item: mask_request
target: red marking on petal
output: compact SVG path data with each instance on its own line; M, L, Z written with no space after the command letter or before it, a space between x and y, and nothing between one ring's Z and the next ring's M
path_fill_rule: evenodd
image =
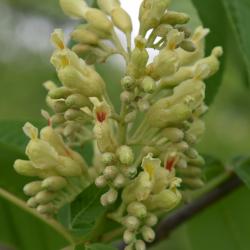
M174 157L169 159L168 159L166 163L165 168L171 172L175 164L175 162L176 158Z
M98 121L102 123L104 120L105 122L106 116L106 112L98 112L96 113L97 119Z

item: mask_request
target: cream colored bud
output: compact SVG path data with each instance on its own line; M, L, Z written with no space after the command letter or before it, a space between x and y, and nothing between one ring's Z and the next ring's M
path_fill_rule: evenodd
M65 112L64 116L65 120L71 121L78 120L87 120L88 118L85 113L79 110L75 109L69 109Z
M204 186L204 182L199 178L184 178L182 179L183 183L184 184L188 185L190 188L194 189L198 189L203 187Z
M108 166L104 169L103 174L106 179L111 179L115 178L118 172L118 170L116 166Z
M51 35L51 41L54 45L56 49L63 49L65 48L64 35L63 31L60 29L55 29L53 33Z
M148 214L145 220L145 224L150 227L152 227L156 225L158 221L158 220L157 216L151 213L149 214Z
M177 53L174 51L166 49L164 49L160 51L159 55L155 57L152 64L148 66L148 69L150 74L152 78L157 80L163 77L165 77L175 73L178 70L179 66L179 62Z
M20 159L16 160L14 164L14 168L17 173L21 175L32 177L38 176L37 175L38 171L37 170L34 166L31 161L23 160L18 160Z
M109 152L106 152L102 154L102 162L106 165L111 164L113 163L115 159L115 155L114 154Z
M144 241L142 240L136 240L135 245L135 250L146 250L146 245Z
M187 168L187 161L184 159L180 159L176 162L176 166L179 168Z
M178 168L177 171L179 173L188 177L188 176L191 177L197 177L201 176L202 172L202 171L199 167L195 167L189 166L185 168Z
M67 177L80 176L82 174L82 170L78 163L70 158L66 157L64 157L60 156L59 159L61 163L61 164L56 166L56 169L60 175Z
M166 189L157 194L149 196L149 197L145 202L145 204L148 210L152 211L157 210L161 210L166 211L166 212L171 210L177 206L181 200L181 195L179 191L177 190L174 191Z
M44 180L43 180L42 184L42 188L46 189L50 191L58 191L64 188L65 186L66 188L67 183L66 179L60 176L51 176L49 177Z
M148 119L149 125L153 127L163 128L169 126L177 125L189 118L191 117L192 113L190 108L185 104L180 103L182 104L177 104L172 106L168 109L160 108L161 109L155 108L159 105L154 106L154 105L149 109L147 117Z
M135 110L133 110L133 111L129 113L125 116L124 121L127 123L131 123L132 122L136 119L137 115L137 111Z
M86 11L89 9L87 4L86 4L84 0L60 0L60 5L65 14L73 18L79 19L80 18L84 18L85 16Z
M127 34L132 32L132 22L130 17L127 12L123 9L119 7L115 8L114 8L111 13L112 20L115 26L119 28L122 31Z
M27 205L32 208L38 207L37 206L38 204L34 197L32 197L27 200Z
M172 142L179 142L183 140L184 136L184 132L181 130L177 128L167 128L162 131L162 135L166 137Z
M151 93L155 90L156 86L156 84L154 80L155 79L150 78L152 77L147 76L142 80L141 85L141 86L144 92Z
M140 222L138 218L134 216L127 216L124 220L124 224L128 230L132 231L137 230L140 225Z
M41 187L42 182L40 181L34 181L32 182L31 182L25 185L23 189L24 193L29 196L33 196L35 195L42 190L42 185Z
M118 193L114 188L110 188L108 192L106 194L107 203L109 204L113 204L117 199L118 195Z
M102 195L100 199L100 204L101 202L102 206L107 206L109 204L107 198L107 193L106 193Z
M177 150L175 151L187 152L185 151L189 150L189 146L187 142L183 141L178 143L173 144L173 147Z
M174 28L170 25L164 24L160 24L155 30L156 35L164 38L168 35L167 34Z
M148 100L144 99L140 99L137 103L138 108L140 112L144 112L148 110L150 106L150 104Z
M144 36L148 30L152 28L156 28L160 23L161 18L164 13L169 5L170 4L170 0L144 0L141 5L140 10L139 16L140 26L140 34Z
M65 98L71 94L73 92L69 89L64 87L60 87L55 89L50 90L48 94L52 99L56 99Z
M187 156L193 159L197 158L199 154L200 153L196 152L198 151L193 148L190 148L185 152Z
M131 103L129 102L133 101L134 97L133 93L128 91L123 91L120 96L120 100L125 103Z
M98 177L95 179L95 185L100 188L105 187L107 185L107 181L105 177L103 175Z
M42 214L51 214L55 212L56 211L55 207L51 204L47 204L43 205L39 205L37 208L37 211Z
M125 246L124 250L134 250L133 243L130 244L126 246Z
M66 100L65 101L65 102L68 107L75 108L80 108L86 106L91 106L91 104L88 98L80 94L73 94L69 96L68 96Z
M125 175L126 176L129 178L130 178L134 177L137 173L137 167L133 166L128 166L130 167L125 167L127 168L123 169L123 172Z
M133 163L134 159L134 154L131 148L125 145L122 146L118 148L116 153L121 163L125 165L131 165Z
M191 165L197 166L201 166L205 165L205 161L199 154L197 157L192 159L193 158L189 159L188 160L188 164Z
M189 52L194 52L196 49L196 47L194 43L190 40L186 40L182 41L179 45L179 47L180 47L186 51Z
M145 218L147 214L147 210L144 204L143 204L139 202L133 202L129 204L127 208L127 211L130 215L138 217L140 219Z
M125 230L123 234L123 240L125 244L129 244L135 239L135 235L132 231L128 230Z
M197 137L194 135L190 133L186 132L185 135L185 140L188 144L193 145L197 142Z
M92 8L90 8L86 11L85 18L90 25L95 29L108 33L111 33L113 26L113 24L112 23L104 13L98 9Z
M97 0L98 5L100 9L108 14L112 14L111 13L114 8L120 7L120 3L119 0Z
M67 66L63 69L58 72L58 75L60 79L66 87L79 91L79 93L85 96L99 96L103 95L104 83L101 77L93 70L89 68L89 73L88 75L84 75L74 67L69 65L70 66Z
M149 243L153 241L155 238L155 233L152 228L151 228L147 226L143 226L141 230L142 236L145 241Z
M55 111L53 112L60 113L65 112L67 109L67 107L64 100L60 99L58 100L53 100L53 102L51 102L51 108Z
M161 23L164 23L172 25L182 24L186 24L190 19L190 18L187 14L179 12L171 11L167 11L163 16L161 19Z
M36 201L40 204L46 204L50 202L55 199L56 195L55 193L48 191L43 190L43 191L38 192L35 197Z
M80 28L76 29L71 33L71 35L72 39L77 42L85 44L93 45L97 45L99 42L99 38L95 33L90 31L86 29Z
M132 90L135 86L135 79L130 76L124 76L126 77L122 78L121 83L122 87L126 90Z
M114 187L119 188L117 189L124 187L124 186L126 183L126 178L122 175L124 174L118 174L115 178L113 182Z

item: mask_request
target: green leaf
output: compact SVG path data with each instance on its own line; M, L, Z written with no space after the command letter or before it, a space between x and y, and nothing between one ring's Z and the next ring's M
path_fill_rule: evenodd
M194 4L197 9L203 23L205 27L207 27L212 31L209 35L206 40L206 52L208 55L215 46L222 46L224 50L224 56L220 58L221 64L220 71L206 82L206 103L211 104L218 91L221 84L224 73L226 74L229 69L226 65L228 65L229 60L234 66L238 72L241 72L242 79L240 79L244 84L247 80L247 74L246 66L244 62L240 44L239 44L237 36L234 31L234 28L231 21L228 17L228 12L223 3L223 0L212 0L208 1L192 0ZM236 2L242 2L240 1L233 1Z
M240 179L246 184L249 189L250 187L250 157L238 157L233 160L232 165L234 170Z
M94 184L92 184L81 193L71 205L71 225L72 229L81 229L85 231L85 233L89 233L93 228L96 222L102 217L106 210L107 209L100 204L100 199L101 195L105 192L103 191L105 190L97 188Z
M245 32L248 30L250 18L249 16L250 8L250 2L247 0L236 1L228 0L223 0L223 4L224 4L227 15L231 23L235 36L237 40L240 51L245 65L245 69L247 73L247 82L249 85L250 71L250 36L249 32Z
M0 242L14 247L14 249L23 250L45 250L52 250L59 249L67 244L71 243L70 237L67 237L67 235L61 227L60 225L51 221L47 221L46 219L39 215L33 210L28 208L25 203L14 196L0 188L0 214L5 216L0 216Z

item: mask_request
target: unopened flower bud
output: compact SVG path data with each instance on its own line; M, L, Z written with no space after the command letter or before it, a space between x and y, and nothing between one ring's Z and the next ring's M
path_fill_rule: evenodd
M106 179L112 179L117 175L118 171L117 167L115 166L108 166L104 169L103 174Z
M125 103L130 103L132 101L134 97L133 93L132 93L128 91L123 91L120 96L121 101Z
M32 182L31 182L25 185L23 189L24 193L29 196L33 196L35 195L42 190L42 185L41 187L42 182L40 181L34 181Z
M115 189L111 188L106 194L107 203L109 204L113 204L117 199L118 195L118 193Z
M134 177L137 173L137 167L133 166L128 166L130 167L125 167L127 168L123 169L123 171L126 177L127 176L129 178L130 178Z
M185 184L189 186L190 188L194 189L198 189L203 187L204 186L204 182L199 178L183 178L182 180L183 184Z
M113 183L114 187L118 188L118 189L123 187L125 185L126 181L125 176L124 178L123 174L118 174L114 180Z
M196 159L194 158L198 157L199 153L198 155L197 149L196 151L194 148L190 148L185 152L187 156L193 159Z
M152 228L151 228L147 226L143 226L141 230L142 236L145 241L149 243L153 241L155 238L155 233Z
M66 15L70 16L70 17L78 19L79 18L84 18L85 13L88 9L88 5L86 4L84 0L60 0L60 4L62 9Z
M105 177L104 176L100 176L96 178L95 181L95 185L100 188L105 187L107 185L107 181Z
M65 187L67 184L67 183L66 179L60 176L49 176L51 177L47 177L44 181L43 179L42 186L42 188L44 188L50 191L58 191Z
M51 41L57 50L58 49L63 49L65 48L64 35L63 31L60 29L55 29L53 33L51 35ZM49 84L50 86L49 88L48 83L47 81L45 84L46 89L51 89L50 87L54 85Z
M133 243L130 244L126 246L125 246L124 250L134 250Z
M186 24L190 19L190 18L187 14L179 12L171 11L167 11L163 16L161 19L161 23L164 23L172 25L182 24Z
M125 116L124 120L126 123L130 123L134 121L135 120L137 115L137 111L135 110L133 110L133 111L129 113Z
M106 193L102 195L100 199L100 204L101 202L102 206L107 206L109 203L108 202Z
M71 34L72 39L77 42L85 44L93 45L97 45L99 41L99 38L95 33L83 28L76 28Z
M162 131L162 135L166 137L172 142L179 142L183 140L184 136L184 135L183 131L177 128L167 128Z
M143 217L144 219L147 214L147 210L144 204L143 204L139 202L133 202L129 204L127 208L127 212L131 215L135 216L141 219L142 219Z
M82 73L75 68L74 67L69 65L70 66L67 66L63 69L59 71L58 75L60 79L66 87L78 90L80 94L87 96L98 96L102 95L104 86L104 83L100 76L93 70L92 69L88 75L88 76L83 75Z
M148 214L145 220L145 224L150 227L152 227L156 225L158 221L158 220L157 216L151 213L149 214Z
M55 212L55 207L51 204L46 204L44 205L40 205L37 207L37 211L42 214L50 214Z
M199 167L195 167L189 166L185 168L178 168L177 171L179 173L186 176L195 177L201 176L202 172L202 171Z
M146 250L146 245L144 241L142 240L136 240L135 245L135 250Z
M65 101L60 99L61 100L53 100L53 102L51 102L52 106L51 108L57 113L61 113L67 110L67 105L66 107Z
M64 116L65 120L72 121L79 119L86 120L87 120L87 118L86 114L79 110L75 109L69 109L65 112Z
M175 51L173 51L165 48L160 51L158 56L155 57L152 64L148 66L148 69L152 78L157 80L163 77L165 77L175 73L179 66L177 53L176 55Z
M69 96L68 96L66 100L65 101L65 102L68 107L75 108L80 108L86 106L91 106L91 104L88 98L80 94L73 94Z
M89 8L86 12L85 14L85 18L90 25L94 28L101 31L108 33L110 33L113 27L112 23L104 13L98 9L93 8Z
M123 240L125 244L129 244L135 239L135 235L132 231L128 230L125 230L123 234Z
M176 162L176 166L179 168L187 168L187 161L184 159L180 159Z
M125 165L131 165L133 163L134 159L134 154L131 148L125 145L122 146L118 148L116 153L121 163Z
M53 89L49 91L48 95L53 99L56 99L65 98L71 94L72 92L71 90L65 87L61 87L59 88Z
M179 45L179 47L183 49L188 52L194 52L196 49L196 47L194 43L190 40L186 40L182 41Z
M108 14L111 14L112 10L115 8L121 7L120 6L119 0L97 0L98 5L101 10Z
M65 122L64 115L59 113L56 114L51 117L51 120L52 124L57 125L61 124Z
M37 206L38 204L36 200L35 201L35 197L32 197L27 200L27 205L32 208L38 207Z
M119 28L122 31L127 34L132 32L132 22L130 17L126 11L120 7L116 7L118 8L114 8L111 13L112 20L115 26Z
M130 76L124 76L126 77L122 78L121 83L122 87L126 90L132 90L134 88L135 84L135 79L134 79Z
M115 155L114 154L109 152L106 152L102 154L102 162L106 165L113 163L115 159Z
M21 175L28 176L32 177L37 176L37 172L38 172L36 168L34 166L31 161L23 160L16 160L14 164L14 168L17 173Z
M59 156L61 157L59 157L61 164L57 165L56 168L56 169L60 175L67 177L80 176L82 174L82 170L78 163L71 159L71 158Z
M134 216L127 216L124 220L124 224L128 230L132 231L137 230L140 224L140 222L138 218Z
M151 93L155 90L156 86L156 83L155 82L151 77L147 76L142 80L141 85L141 86L144 92Z
M54 193L47 191L43 190L45 191L41 191L37 193L35 197L36 201L40 204L45 204L55 199L56 196L55 193Z

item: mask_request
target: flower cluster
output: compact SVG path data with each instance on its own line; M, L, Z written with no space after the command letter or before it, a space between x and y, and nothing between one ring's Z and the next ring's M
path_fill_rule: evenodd
M48 80L44 85L48 91L47 102L54 114L46 116L49 122L49 126L41 130L39 139L37 130L29 124L25 125L25 132L31 139L26 151L30 161L17 160L15 164L16 171L24 175L40 177L43 181L37 181L27 184L24 189L25 193L33 197L27 201L30 206L37 207L38 212L51 213L56 212L64 203L70 201L89 184L94 181L98 188L109 187L108 191L102 195L100 201L103 206L114 204L111 212L107 216L121 224L125 229L123 237L128 249L144 250L146 242L153 242L155 235L153 228L157 223L157 215L174 209L182 199L181 190L199 188L203 186L202 173L203 159L196 150L195 146L203 134L205 127L202 118L207 110L205 103L205 80L215 74L219 68L219 58L222 54L222 47L215 47L209 56L204 56L204 39L210 30L198 26L192 33L185 25L189 20L189 15L169 10L170 0L143 0L139 12L140 27L133 46L131 41L132 23L130 16L121 6L118 0L97 0L98 8L92 8L83 0L60 0L61 8L69 16L86 22L74 28L70 38L75 42L72 48L66 46L63 31L57 28L50 36L55 48L51 60L62 86ZM106 89L106 83L94 68L94 64L103 62L114 54L119 54L124 58L126 65L125 74L121 80L122 91L120 95L121 107L118 113ZM84 146L88 140L92 142L94 154L91 166L87 166L82 156L73 151L70 146ZM126 46L123 45L117 33L117 29L123 32L126 38ZM149 49L155 49L156 55L152 61L149 60ZM67 196L67 191L72 194Z

